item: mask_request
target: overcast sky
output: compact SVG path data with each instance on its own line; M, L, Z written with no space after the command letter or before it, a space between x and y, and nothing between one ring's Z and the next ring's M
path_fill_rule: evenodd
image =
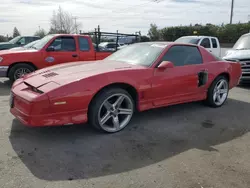
M60 5L63 10L70 12L74 16L78 17L78 21L82 23L81 29L85 31L91 30L99 24L104 31L114 31L119 30L120 32L133 33L136 31L141 30L143 34L147 34L150 23L155 23L160 27L180 25L186 25L198 23L208 23L219 24L223 22L228 24L230 16L230 12L231 0L158 0L158 3L152 1L156 0L1 0L0 9L0 35L12 35L14 26L18 28L22 35L33 35L36 30L38 30L39 26L47 31L49 30L50 19L54 10L57 10ZM233 22L247 22L250 18L250 0L235 0L235 8Z

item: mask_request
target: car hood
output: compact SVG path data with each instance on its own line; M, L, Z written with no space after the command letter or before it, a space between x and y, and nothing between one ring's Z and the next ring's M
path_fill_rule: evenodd
M140 69L144 69L146 68L141 66L135 65L133 65L121 62L115 61L99 60L101 61L95 61L66 63L38 70L24 77L24 82L25 82L30 85L37 88L51 82L55 83L59 85L63 85L90 77L98 75L112 72L116 71L131 70Z
M37 52L38 50L30 48L21 48L23 47L17 49L13 48L15 49L9 49L0 51L0 56L7 55L15 54L20 53L26 53Z
M236 50L232 49L227 51L225 57L224 55L223 59L240 59L238 60L245 59L250 59L250 50Z
M0 45L7 45L12 43L6 42L0 42Z

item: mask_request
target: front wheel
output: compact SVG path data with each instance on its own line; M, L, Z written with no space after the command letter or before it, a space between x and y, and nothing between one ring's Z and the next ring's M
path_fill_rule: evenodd
M12 67L11 68L9 72L8 76L11 82L13 82L19 78L20 78L24 75L32 72L35 71L35 68L28 64L22 63L18 63L20 64L17 64Z
M118 88L113 88L111 89L105 90L100 93L94 100L90 107L89 112L89 120L91 125L98 129L108 133L114 133L119 131L125 128L129 123L133 115L134 111L134 102L132 98L128 92L122 89Z
M225 102L228 96L229 90L229 84L228 79L224 76L218 76L213 82L208 90L206 103L210 106L215 108L218 107L222 106Z

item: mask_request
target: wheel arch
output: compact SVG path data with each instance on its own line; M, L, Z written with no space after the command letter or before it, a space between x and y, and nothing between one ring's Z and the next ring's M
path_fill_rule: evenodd
M7 71L7 76L9 76L9 71L10 73L11 68L18 64L27 64L31 66L36 70L39 69L31 62L26 61L22 61L20 62L16 62L11 64L9 67Z
M131 96L134 102L136 110L137 110L138 98L139 95L137 89L133 86L131 84L120 82L115 83L109 84L101 88L95 93L90 102L88 106L88 109L90 109L90 107L95 99L105 90L107 90L113 88L119 88L123 89L128 92Z

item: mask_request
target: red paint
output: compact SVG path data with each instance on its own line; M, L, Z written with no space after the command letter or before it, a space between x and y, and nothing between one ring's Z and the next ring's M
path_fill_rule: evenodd
M156 68L160 61L161 55L159 57L151 67L145 67L118 62L103 60L105 61L82 62L68 63L43 69L30 74L21 79L17 80L13 85L11 90L14 95L14 108L11 108L11 113L19 119L22 123L32 126L47 126L62 125L72 123L76 124L87 122L87 114L89 105L94 96L103 88L111 84L120 83L125 83L135 88L138 94L138 98L137 107L139 111L165 106L187 102L204 100L206 97L207 90L215 78L222 73L229 73L230 81L230 88L234 87L237 85L241 75L240 63L218 61L202 47L198 47L203 57L203 64L169 68L165 70ZM198 78L197 73L204 69L208 70L209 75L209 79L205 86L198 87ZM170 47L176 43L171 43L165 48L165 53ZM44 93L40 93L32 90L32 86ZM66 102L66 104L58 105L54 104L58 102Z

